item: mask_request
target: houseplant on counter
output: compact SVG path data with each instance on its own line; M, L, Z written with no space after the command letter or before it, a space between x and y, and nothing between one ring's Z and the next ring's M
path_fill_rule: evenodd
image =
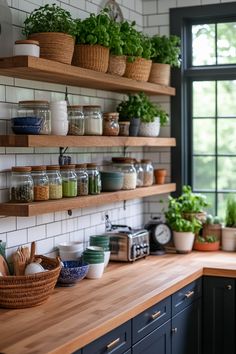
M180 67L180 39L178 36L170 35L169 37L156 35L151 38L152 48L152 53L151 57L152 61L152 65L150 74L148 82L150 82L167 86L170 84L170 71L171 67Z
M236 249L236 199L232 197L227 198L226 210L225 223L225 227L222 228L222 250L227 251L235 251Z
M75 23L71 16L71 14L67 11L54 4L52 5L47 4L36 9L26 18L22 32L26 35L28 39L38 41L40 46L40 57L51 60L53 60L68 64L71 64L74 49Z
M219 250L220 244L220 242L215 235L208 235L204 237L202 236L197 236L197 238L195 240L193 248L196 250L201 251L215 251Z
M203 209L209 206L206 199L206 196L203 195L199 193L193 193L192 190L191 186L184 185L182 188L182 193L178 198L178 200L181 204L182 212L182 214L185 219L190 219L191 221L192 217L194 217L200 221L205 223L206 217L206 213Z

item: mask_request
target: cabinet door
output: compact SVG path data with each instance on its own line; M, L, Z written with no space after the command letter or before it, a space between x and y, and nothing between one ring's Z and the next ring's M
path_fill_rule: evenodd
M164 324L156 329L137 343L132 347L132 354L171 354L171 335L170 337L171 329L171 322L170 320Z
M235 321L235 280L230 278L216 277L204 277L203 284L203 354L235 354L235 328L236 330Z
M201 299L198 299L175 316L172 319L171 337L172 349L172 354L201 354Z
M202 296L202 279L200 278L196 280L195 280L172 295L172 316L176 315L177 313L181 311L192 303L197 299Z

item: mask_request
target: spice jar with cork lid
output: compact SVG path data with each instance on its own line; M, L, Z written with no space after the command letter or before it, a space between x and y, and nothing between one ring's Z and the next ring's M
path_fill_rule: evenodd
M114 164L114 167L115 169L124 173L124 178L123 185L122 189L128 190L135 189L136 187L137 179L137 175L136 170L134 166L134 159L132 158L117 157L113 157L112 160Z
M77 195L77 176L75 172L75 165L73 164L69 164L71 165L64 165L60 166L61 174L62 178L63 196L64 197L76 197Z
M48 166L47 167L47 175L49 179L49 199L55 200L56 199L61 199L62 197L62 178L60 172L60 166L58 165L50 165Z
M76 169L75 169L77 177L77 195L80 196L88 195L88 174L86 170L87 165L86 163L82 163L80 164L76 164Z
M49 199L49 181L48 177L46 173L46 166L32 166L32 174L34 185L34 200L37 201L44 201Z
M119 113L115 112L105 112L107 113L103 113L103 135L108 136L117 136L119 133L119 125L118 121L119 117Z
M31 174L31 167L26 167L20 166L18 167L12 167L12 169L10 181L10 200L11 202L15 202L26 203L31 202L34 200L34 196L33 181Z
M83 106L83 109L85 121L85 135L102 135L103 131L103 119L101 111L101 106L94 105L90 105L88 106Z
M88 163L87 165L87 169L89 180L89 194L96 195L96 194L100 194L101 190L101 177L96 164L94 163Z
M67 107L68 115L69 126L68 135L80 135L78 136L84 135L85 126L84 121L84 119L83 106L77 105L72 105L74 106L69 106Z

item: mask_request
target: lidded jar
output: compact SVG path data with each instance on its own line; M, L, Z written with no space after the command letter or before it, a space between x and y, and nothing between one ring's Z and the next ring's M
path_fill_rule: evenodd
M74 106L69 106L67 107L68 113L69 126L68 135L84 135L85 126L84 121L84 119L83 106L79 105L72 105Z
M44 134L46 135L51 134L51 116L49 106L49 102L47 101L43 101L35 100L33 101L20 101L19 100L17 113L18 117L34 117L39 118L39 122L42 121L41 125L40 134Z
M118 121L119 117L119 113L115 112L105 112L107 113L103 113L103 135L108 136L117 136L119 133L119 125Z
M49 181L48 177L46 173L46 166L32 166L32 174L34 185L34 200L37 201L44 201L49 199Z
M97 105L90 105L88 106L83 106L83 109L85 121L85 135L102 135L103 133L103 120L101 110L101 106Z
M25 167L21 166L23 167L12 167L12 171L10 181L10 201L15 202L26 203L31 202L34 200L34 196L33 179L31 175L31 167Z
M82 163L80 164L76 164L75 171L76 171L77 179L77 195L80 196L88 195L88 189L89 181L88 174L86 170L87 165L86 163Z
M144 182L144 171L140 160L136 160L135 159L134 164L136 170L137 176L136 187L142 187Z
M76 197L77 195L77 176L75 172L75 165L73 164L69 164L71 165L64 165L60 166L61 175L62 177L63 197Z
M60 172L60 166L58 165L51 165L47 166L46 170L49 181L49 199L53 199L51 200L57 199L61 199L62 197L62 178Z
M154 180L154 171L152 163L152 161L147 159L142 159L141 162L144 173L144 177L143 186L151 186L153 184Z
M137 175L136 170L134 166L134 159L130 158L117 157L113 157L112 160L114 163L115 168L124 173L124 180L122 189L130 190L131 189L135 189L136 187Z
M101 177L96 164L94 163L88 163L87 165L87 169L89 180L89 194L93 194L93 195L102 193L101 192Z

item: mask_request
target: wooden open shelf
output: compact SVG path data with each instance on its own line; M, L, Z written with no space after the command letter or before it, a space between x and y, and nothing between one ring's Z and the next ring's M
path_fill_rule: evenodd
M172 192L176 190L176 186L173 182L168 184L160 185L155 185L148 187L137 188L134 190L123 190L116 192L104 192L99 195L93 195L71 198L65 198L58 200L54 200L38 202L26 203L4 203L0 204L0 215L11 216L32 216L60 211L65 211L75 209L101 205L116 202L133 199L146 197L161 194L168 193Z
M105 136L76 136L36 135L0 135L0 146L5 147L72 147L94 147L129 146L145 146L168 147L172 147L176 146L175 138L158 138L140 137L129 137L117 136L113 137Z
M147 82L143 82L108 74L98 72L70 65L57 62L45 59L28 56L16 56L18 57L0 58L0 75L13 77L22 79L48 82L73 86L77 86L81 87L125 93L130 92L137 92L142 91L148 94L155 95L175 95L175 88L164 86Z

